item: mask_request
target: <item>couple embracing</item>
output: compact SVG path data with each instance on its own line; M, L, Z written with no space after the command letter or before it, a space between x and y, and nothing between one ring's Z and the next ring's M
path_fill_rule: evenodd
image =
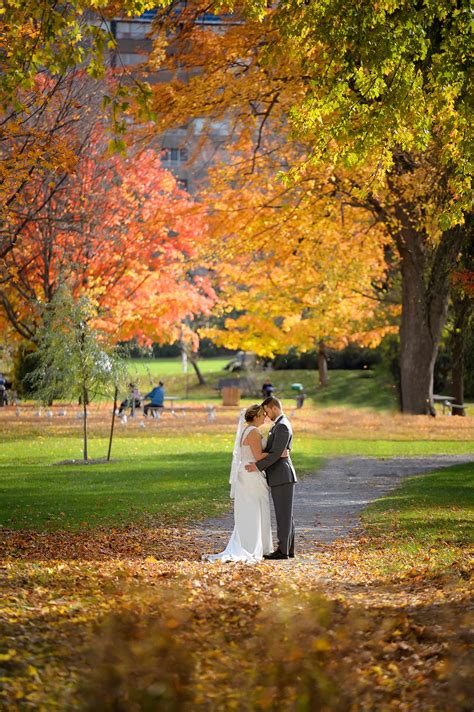
M240 418L236 436L230 477L231 495L234 499L234 513L235 523L233 532L225 550L221 553L202 557L207 560L225 562L236 561L252 563L263 559L280 560L294 557L294 531L293 508L294 486L297 480L290 454L292 446L292 431L291 424L282 411L281 401L274 397L267 397L261 405L250 406ZM277 526L278 548L273 552L269 494L271 494L274 505ZM262 447L262 436L259 429L267 416L273 423L266 445Z

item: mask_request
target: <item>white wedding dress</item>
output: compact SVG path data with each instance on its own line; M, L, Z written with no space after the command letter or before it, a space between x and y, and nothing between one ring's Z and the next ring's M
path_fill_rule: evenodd
M252 429L258 429L253 426L248 426L243 430L238 447L234 455L237 459L231 494L234 498L234 529L225 550L217 554L204 555L203 559L213 562L239 562L254 563L262 560L263 555L273 551L270 513L269 488L263 473L259 471L255 472L246 472L245 464L256 462L250 446L241 444Z

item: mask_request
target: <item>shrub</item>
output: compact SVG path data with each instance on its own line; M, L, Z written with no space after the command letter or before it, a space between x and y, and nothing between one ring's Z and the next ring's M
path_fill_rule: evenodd
M373 349L361 347L356 344L350 343L345 348L340 350L332 349L327 349L328 361L328 368L332 370L359 370L370 368L380 363L382 357L377 349ZM291 370L295 369L312 370L317 369L318 365L317 360L318 354L315 350L302 353L298 353L296 349L292 349L286 354L276 356L273 362L273 368L276 370Z
M179 618L179 614L172 618L158 620L128 612L109 618L102 627L96 640L90 672L82 690L81 710L95 712L99 709L103 712L179 712L190 711L191 690L189 684L193 663L184 641L181 637L184 620Z
M21 344L18 348L14 357L13 370L13 384L15 389L20 397L27 397L33 394L34 388L29 377L37 368L39 364L39 357L34 346L26 344Z
M234 709L243 712L272 709L281 712L346 712L354 693L354 680L349 661L354 642L354 621L340 604L331 604L315 594L307 605L295 607L295 600L289 600L261 610L251 622L252 635L235 632L230 640L219 626L203 626L202 614L196 614L185 602L179 592L175 591L154 601L155 615L127 611L109 618L99 631L90 659L90 671L80 691L80 708L86 712L156 712L189 712L212 709ZM243 616L253 615L247 609Z

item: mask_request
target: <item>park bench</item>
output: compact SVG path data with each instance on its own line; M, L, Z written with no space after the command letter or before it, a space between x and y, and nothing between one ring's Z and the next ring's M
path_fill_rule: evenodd
M152 419L160 420L163 414L169 413L176 418L180 416L193 415L196 413L206 413L208 422L213 422L216 418L217 413L215 405L210 405L194 407L190 407L185 405L175 406L174 403L177 400L182 400L178 397L170 397L164 399L171 401L171 405L167 407L160 407L150 408L149 411ZM126 424L128 420L126 414L119 417L123 423Z
M177 396L164 396L164 406L148 406L147 409L149 413L150 413L152 417L157 417L157 415L165 410L171 410L172 414L174 410L174 403L179 400L181 400L181 398ZM171 404L166 409L166 401L167 401Z

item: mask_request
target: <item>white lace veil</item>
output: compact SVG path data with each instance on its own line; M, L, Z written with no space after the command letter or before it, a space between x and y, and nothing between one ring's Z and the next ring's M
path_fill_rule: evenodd
M229 482L231 486L230 489L230 497L234 499L235 493L235 485L237 480L238 472L241 460L241 444L240 442L245 425L245 408L240 413L237 428L233 451Z

